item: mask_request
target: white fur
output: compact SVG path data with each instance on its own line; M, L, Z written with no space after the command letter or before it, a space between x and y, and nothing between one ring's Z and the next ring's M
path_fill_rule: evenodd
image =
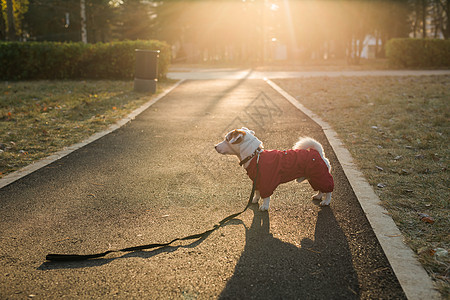
M244 127L238 130L243 132L237 135L234 134L235 130L231 131L226 135L225 140L215 146L216 151L221 154L230 155L234 155L238 156L240 160L242 160L247 157L253 154L258 148L263 148L262 142L254 136L254 132ZM241 142L237 144L233 144L240 138L242 138ZM245 169L250 162L249 162L244 165Z
M228 133L223 141L215 146L216 151L221 154L230 155L236 155L241 160L242 160L251 155L259 148L263 148L261 141L254 136L254 132L244 127L238 130L233 130ZM299 138L299 141L294 145L293 149L305 149L312 148L319 152L320 155L326 164L331 173L331 166L329 161L325 156L322 145L317 141L309 137ZM319 191L313 198L315 200L321 200L325 194L325 199L319 204L322 206L326 206L330 204L332 193L323 193ZM260 211L266 211L269 209L270 201L270 197L263 198L263 203L260 207ZM257 203L261 197L259 191L257 190L251 203ZM298 178L296 182L301 182L308 179L306 178ZM247 168L251 160L243 166Z
M306 149L310 148L314 149L319 152L320 155L326 164L328 168L329 172L331 172L331 166L328 159L325 156L323 148L321 144L317 141L311 138L307 137L302 137L304 138L300 138L298 142L296 143L292 149Z

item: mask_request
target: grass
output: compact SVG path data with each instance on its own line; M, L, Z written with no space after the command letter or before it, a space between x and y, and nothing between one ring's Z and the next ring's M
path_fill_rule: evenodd
M0 82L0 177L19 169L54 152L81 141L96 132L103 130L113 123L122 118L144 103L150 100L152 96L137 93L133 92L133 81L29 81L25 82ZM166 81L158 84L157 94L174 82Z
M442 249L449 250L450 244L450 178L449 173L450 151L449 145L450 123L450 76L428 76L426 77L355 77L290 79L276 80L276 83L333 126L369 182L377 193L383 205L389 212L405 237L405 241L419 256L420 261L436 283L444 298L448 298L450 294L450 258L442 254ZM426 214L431 218L422 218L420 214Z

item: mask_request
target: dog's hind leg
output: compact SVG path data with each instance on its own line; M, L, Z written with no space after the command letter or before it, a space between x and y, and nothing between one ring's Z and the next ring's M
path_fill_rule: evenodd
M260 196L260 192L257 190L255 190L255 194L253 200L252 198L252 203L258 203L259 199L261 198Z
M260 211L265 211L269 210L270 201L270 197L266 197L268 198L263 198L263 203L260 207L260 209L259 207Z
M330 193L326 193L325 196L325 198L322 202L321 200L320 206L326 206L330 205L332 195L331 191Z

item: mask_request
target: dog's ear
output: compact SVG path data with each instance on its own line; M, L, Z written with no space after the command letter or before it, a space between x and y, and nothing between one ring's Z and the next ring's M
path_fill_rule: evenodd
M239 130L235 129L237 130L232 131L227 138L229 143L234 144L238 144L242 142L243 138L245 135L246 134L245 131Z
M248 132L253 135L255 134L255 132L245 127L242 127L241 130Z

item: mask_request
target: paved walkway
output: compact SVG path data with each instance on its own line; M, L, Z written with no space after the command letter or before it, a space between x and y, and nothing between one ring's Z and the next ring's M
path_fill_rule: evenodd
M283 71L257 71L250 69L235 69L231 68L213 69L185 68L181 68L179 69L174 69L168 73L168 77L174 79L188 79L193 80L216 79L261 79L268 78L272 79L281 78L321 77L322 76L330 77L349 76L419 76L442 75L450 75L450 70L385 70L363 71L291 71L287 72Z
M0 269L0 295L5 298L21 298L33 295L45 298L72 297L102 298L116 296L120 298L313 298L317 299L406 298L404 293L338 161L321 128L263 81L250 79L245 75L231 80L201 80L185 82L123 127L0 189ZM229 129L246 126L255 130L267 148L289 148L300 135L309 135L322 142L334 168L336 189L331 207L321 208L310 199L313 194L308 185L291 183L280 186L276 192L269 214L253 209L202 240L158 250L111 255L105 258L86 262L58 264L43 262L48 252L74 253L90 253L154 242L162 242L208 229L225 216L242 209L252 185L234 158L221 156L212 148Z

